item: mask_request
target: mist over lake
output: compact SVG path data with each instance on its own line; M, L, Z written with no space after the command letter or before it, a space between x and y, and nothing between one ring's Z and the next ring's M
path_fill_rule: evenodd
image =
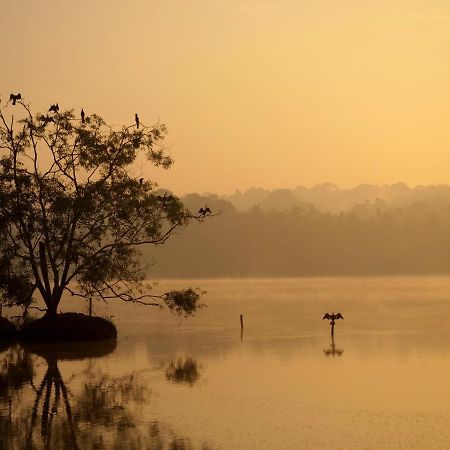
M192 278L211 277L273 277L355 275L415 275L450 274L450 255L447 250L450 225L450 187L442 185L411 188L401 183L390 186L363 185L347 190L326 184L307 189L303 187L270 191L254 189L228 196L190 194L183 198L183 203L195 212L197 205L208 204L216 216L202 224L194 224L176 235L162 247L144 246L141 250L145 259L150 265L147 271L149 277Z
M65 436L66 448L94 448L100 442L104 448L147 448L220 449L328 448L332 433L333 448L352 449L401 449L446 448L450 438L450 405L447 386L450 367L450 321L450 277L348 277L344 278L182 280L160 281L161 287L179 288L187 284L201 286L208 291L208 306L193 318L179 320L165 312L137 306L130 308L120 304L98 305L96 314L111 315L119 330L118 346L104 349L97 343L88 344L91 350L71 354L70 350L30 348L23 350L34 366L33 383L37 387L48 370L56 364L67 390L72 415L70 420L61 402L49 425L42 427L44 393L33 424L32 408L37 396L29 381L6 384L0 393L1 448L23 448L29 438L37 448L60 448L61 436ZM345 318L336 324L334 343L330 336L329 323L321 317L327 311L340 311ZM3 348L0 357L3 362L11 350ZM54 401L54 389L49 395L50 412ZM241 334L239 314L244 317L244 329ZM10 400L13 407L9 416Z

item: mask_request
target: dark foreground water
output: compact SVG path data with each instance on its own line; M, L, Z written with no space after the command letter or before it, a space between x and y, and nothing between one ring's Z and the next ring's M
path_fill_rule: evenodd
M331 278L272 280L202 280L161 283L163 287L199 286L209 291L205 299L208 306L193 319L181 320L156 309L123 306L97 307L97 314L113 315L119 331L119 341L66 346L0 347L0 449L336 449L450 449L450 277L406 278ZM346 320L337 322L335 340L331 341L327 322L321 320L324 312L341 311ZM246 329L240 333L239 316L242 312Z

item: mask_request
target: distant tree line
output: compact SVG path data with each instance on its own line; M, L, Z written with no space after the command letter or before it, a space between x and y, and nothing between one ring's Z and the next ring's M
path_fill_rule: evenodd
M342 189L331 183L324 183L311 187L298 186L292 189L279 189L269 190L258 188L251 188L242 192L238 191L222 198L227 200L238 210L242 212L247 211L256 205L266 211L276 210L283 211L298 207L303 207L307 204L312 204L322 212L336 213L351 210L354 206L367 202L372 202L377 199L385 201L389 206L394 208L408 206L416 202L427 201L445 201L450 204L450 186L441 184L410 187L404 183L399 183L388 185L361 184L352 188Z
M198 205L208 204L216 215L200 227L195 225L176 237L163 248L152 249L146 248L143 253L148 261L158 260L158 264L151 267L150 275L161 277L218 277L287 276L393 274L450 274L450 201L418 201L401 208L389 208L383 200L368 201L354 206L350 211L333 214L321 212L311 205L295 207L287 211L266 211L256 206L245 212L239 212L228 202L215 196L201 196L193 194L183 198L183 203L193 210Z

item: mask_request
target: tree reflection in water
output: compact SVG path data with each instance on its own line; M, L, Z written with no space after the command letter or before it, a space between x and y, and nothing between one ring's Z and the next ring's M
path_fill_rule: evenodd
M189 440L177 436L165 425L155 421L146 424L138 415L140 405L149 403L151 392L136 373L114 377L102 371L94 358L114 351L115 343L77 345L71 349L66 343L62 348L47 345L23 348L17 345L0 354L0 450L31 449L106 449L188 450L193 448ZM193 385L200 375L196 362L192 357L173 362L173 370L165 373L173 373L173 380ZM90 358L85 369L64 381L58 361ZM36 355L44 359L46 368L42 378L33 372L39 372L39 359ZM40 384L34 385L35 377L40 379Z
M175 383L183 383L192 386L199 380L200 376L200 368L196 360L192 357L179 357L178 359L171 361L165 372L167 380L171 381Z
M20 401L20 392L24 385L32 383L34 373L31 356L19 346L13 346L8 349L0 349L5 353L0 353L0 449L3 450L18 448L10 444L21 429L20 424L20 420L13 420L14 407L16 403Z

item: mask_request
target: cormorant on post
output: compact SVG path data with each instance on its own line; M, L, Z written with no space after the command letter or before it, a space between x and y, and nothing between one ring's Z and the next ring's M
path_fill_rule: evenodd
M13 106L14 105L15 105L18 100L22 100L22 97L20 93L15 94L11 93L10 96L9 101L11 101Z
M81 120L84 125L85 122L85 113L83 109L83 107L80 114L81 116Z
M326 313L325 314L322 320L323 320L325 319L330 320L331 331L331 335L334 336L334 332L335 320L342 319L344 319L341 313L336 313L335 315L334 311L332 314Z
M140 185L141 183L142 185L144 178L140 178L139 181Z
M139 117L137 113L135 113L135 120L137 129L139 129L140 122Z
M50 112L58 113L59 111L59 105L57 102L56 104L52 104L49 109L49 113Z
M341 313L338 313L334 314L334 312L330 315L329 313L325 313L325 314L322 320L326 319L334 321L335 320L340 319L344 319Z

